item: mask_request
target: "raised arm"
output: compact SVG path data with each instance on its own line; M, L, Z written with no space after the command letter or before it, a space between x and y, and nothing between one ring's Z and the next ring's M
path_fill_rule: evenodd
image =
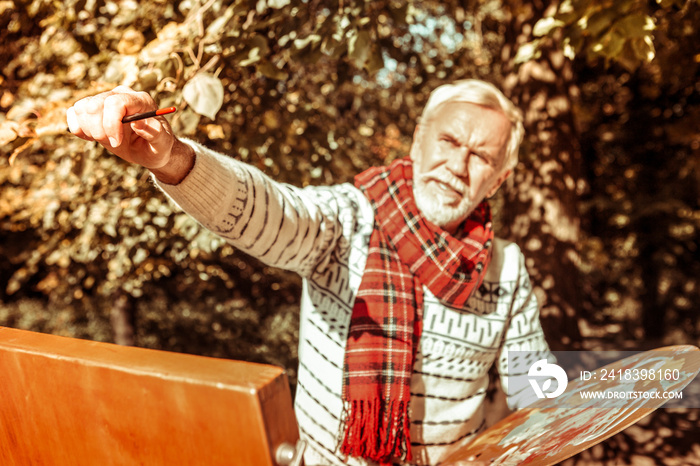
M196 161L192 170L182 182L175 186L159 183L162 190L185 211L208 229L219 235L241 250L271 265L296 272L306 277L325 261L341 239L349 237L354 229L355 215L347 215L353 208L353 193L360 193L342 186L333 188L313 187L303 189L275 181L258 169L212 150L191 141L185 141L196 153Z
M184 210L207 228L220 235L237 247L269 264L308 275L325 260L349 226L341 224L341 212L347 212L349 199L336 190L323 189L301 189L275 182L259 170L190 141L177 139L166 119L159 117L124 124L120 121L125 115L154 110L157 106L149 94L118 86L115 90L78 101L67 113L70 132L83 139L97 141L110 151L126 161L142 165L153 173L160 187Z

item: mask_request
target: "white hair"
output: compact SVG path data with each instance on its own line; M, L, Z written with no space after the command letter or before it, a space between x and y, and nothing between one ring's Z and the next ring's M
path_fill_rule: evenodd
M517 165L519 148L524 136L523 116L521 112L497 87L490 83L475 79L467 79L440 86L432 91L420 118L419 123L427 122L442 104L452 102L471 103L500 111L511 121L511 129L506 148L506 154L503 171L512 169Z

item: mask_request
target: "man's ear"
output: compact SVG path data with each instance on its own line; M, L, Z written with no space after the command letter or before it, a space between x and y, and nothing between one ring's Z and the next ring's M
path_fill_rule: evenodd
M503 172L495 182L493 186L489 192L488 192L486 197L489 198L493 197L497 191L506 179L511 176L512 172L512 170L508 169Z
M419 148L422 129L421 125L422 124L418 123L414 130L412 142L409 153L410 158L414 163L418 162L417 157L418 159Z

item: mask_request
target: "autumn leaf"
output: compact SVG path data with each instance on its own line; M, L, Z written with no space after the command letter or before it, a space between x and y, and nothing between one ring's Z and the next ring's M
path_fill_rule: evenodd
M223 104L224 96L224 89L220 80L216 77L208 73L199 73L184 85L183 96L186 102L193 108L195 112L208 117L213 120Z

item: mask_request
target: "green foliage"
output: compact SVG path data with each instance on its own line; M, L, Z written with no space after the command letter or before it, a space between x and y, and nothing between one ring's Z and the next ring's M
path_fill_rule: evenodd
M692 0L660 0L655 6L649 2L638 0L615 1L565 0L559 4L552 14L542 18L534 25L533 34L536 39L520 47L516 61L522 63L537 57L541 43L547 39L555 39L560 45L565 55L571 59L580 57L592 64L600 60L609 65L613 63L622 65L629 71L634 71L642 65L651 62L656 55L654 40L654 33L658 26L659 21L664 21L664 15L679 9Z
M700 9L689 9L664 20L656 32L659 52L655 62L632 74L623 72L613 75L586 73L581 80L583 92L583 140L588 147L594 194L587 204L589 216L595 220L584 250L588 256L592 303L600 311L591 316L616 326L628 319L644 322L647 338L665 338L668 343L688 340L686 335L699 335L697 302L700 297L700 252L697 247L700 228L700 165L698 137L697 76L699 66L696 57L688 53L697 42L699 32L689 26L698 23ZM628 338L641 337L642 333L628 326L623 332Z

